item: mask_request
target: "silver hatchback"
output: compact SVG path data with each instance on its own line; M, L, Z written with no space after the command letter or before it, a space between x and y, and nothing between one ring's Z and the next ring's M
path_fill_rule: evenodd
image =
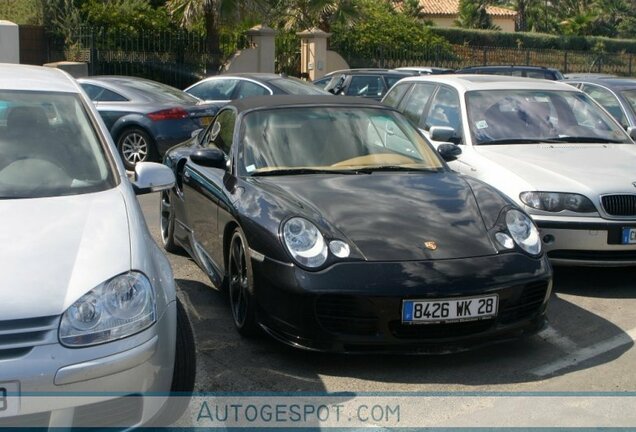
M146 423L164 411L166 398L127 398L123 396L191 390L194 382L194 352L191 326L176 296L175 284L169 263L149 234L135 194L168 189L175 183L171 170L159 164L141 163L136 166L136 179L131 185L106 129L86 95L71 77L58 70L30 66L0 65L0 266L0 426L134 426ZM87 394L93 397L67 397Z

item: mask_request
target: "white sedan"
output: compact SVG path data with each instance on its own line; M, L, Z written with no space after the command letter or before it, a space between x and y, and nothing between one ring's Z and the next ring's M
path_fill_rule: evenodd
M636 137L636 128L630 128L627 132L601 107L587 95L563 83L520 78L479 75L455 75L406 78L395 84L382 101L400 110L431 140L453 169L495 186L525 208L540 228L543 243L553 263L576 265L636 265L636 146L632 140Z
M137 163L134 183L130 183L109 134L93 106L74 79L59 70L32 66L0 65L0 266L0 426L64 427L81 426L136 426L166 416L165 395L171 391L191 391L194 380L194 343L189 322L176 296L175 283L168 261L150 236L135 195L170 188L174 183L173 173L162 164ZM126 397L161 393L164 397Z

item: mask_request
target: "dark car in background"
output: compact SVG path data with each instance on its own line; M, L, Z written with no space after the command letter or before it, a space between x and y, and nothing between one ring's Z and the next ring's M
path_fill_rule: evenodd
M442 159L456 156L456 146L447 143L436 151L407 119L395 110L370 99L326 96L271 96L234 101L223 107L205 132L168 152L163 161L176 173L177 187L161 195L161 234L164 248L172 252L184 247L217 287L227 287L234 324L241 335L254 335L260 328L283 343L310 350L357 352L382 351L445 352L505 340L538 331L545 325L545 312L551 289L551 268L544 253L536 226L518 206L488 185L450 170Z
M462 68L455 71L458 74L478 74L501 75L534 78L552 80L560 80L564 78L562 73L557 69L538 66L514 65L490 65L488 66L474 66Z
M336 95L355 96L373 99L379 101L393 85L401 79L418 74L415 72L399 71L384 69L353 69L338 71L331 74L331 80L325 85L324 90Z
M158 82L141 78L124 76L95 76L88 78L81 78L77 80L96 107L107 127L128 170L134 170L135 165L140 162L159 160L168 148L189 138L194 131L206 127L218 109L217 105L206 104L178 89Z
M300 79L269 73L241 73L208 77L183 90L187 93L207 102L223 105L231 100L240 99L256 96L279 95L323 95L327 93Z
M563 82L574 86L585 92L608 111L626 130L631 127L636 127L636 79L612 77L586 77L568 79Z

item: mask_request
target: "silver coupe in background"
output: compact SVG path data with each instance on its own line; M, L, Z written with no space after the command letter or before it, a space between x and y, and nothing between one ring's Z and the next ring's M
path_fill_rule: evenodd
M589 96L571 86L553 81L482 75L449 75L407 78L394 85L382 102L399 109L430 139L440 152L456 158L449 165L457 171L477 178L498 188L530 213L540 229L544 246L553 263L588 265L636 265L636 146L632 140L636 137L636 128L629 128L627 133L620 124Z

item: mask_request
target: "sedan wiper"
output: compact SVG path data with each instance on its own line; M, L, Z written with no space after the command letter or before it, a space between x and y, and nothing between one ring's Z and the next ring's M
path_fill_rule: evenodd
M542 142L555 143L626 143L622 140L611 139L599 137L581 136L564 136L562 137L555 137L541 140Z
M355 170L362 173L369 173L383 171L395 171L418 172L438 172L439 170L438 168L434 168L414 167L398 165L384 165L380 166L374 166L359 168Z
M477 142L477 145L490 145L503 144L501 145L510 144L534 144L544 142L546 142L546 140L535 138L530 139L520 138L507 138L503 139L500 139L483 141Z
M275 169L255 172L250 175L255 176L267 176L290 175L318 174L358 174L358 170L348 170L326 169L302 168L286 168L284 169Z

